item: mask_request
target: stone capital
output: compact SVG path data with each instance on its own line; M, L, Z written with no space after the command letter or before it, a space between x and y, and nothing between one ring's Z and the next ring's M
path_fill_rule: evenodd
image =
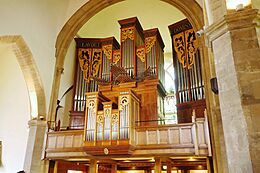
M43 120L33 119L29 121L28 120L28 124L30 128L35 126L40 127L38 126L45 127L47 125L47 121Z
M252 27L256 27L257 25L257 20L260 20L258 10L249 8L250 9L245 9L238 11L231 11L221 19L211 25L205 29L205 40L206 46L212 48L212 42L217 39L225 33L240 29Z

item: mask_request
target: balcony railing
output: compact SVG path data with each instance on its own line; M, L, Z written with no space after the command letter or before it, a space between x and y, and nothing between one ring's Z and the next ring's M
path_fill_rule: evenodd
M188 155L207 156L211 156L211 149L207 116L205 114L205 118L196 118L193 115L193 121L189 123L170 125L147 126L139 127L133 127L130 129L131 133L131 144L135 147L131 155L144 155L159 154ZM88 153L87 147L84 143L84 130L68 130L64 131L52 131L47 133L46 158L58 158L79 157L86 156L93 153ZM104 145L96 147L107 148L111 146L120 148L121 143L117 141L116 143L112 138L110 142L104 141Z

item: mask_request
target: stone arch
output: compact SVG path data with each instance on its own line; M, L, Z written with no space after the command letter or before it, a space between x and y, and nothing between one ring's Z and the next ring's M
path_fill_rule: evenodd
M89 19L102 10L107 7L122 1L125 1L123 0L96 0L94 1L90 0L84 5L80 8L79 8L77 12L73 14L69 20L66 23L58 35L57 38L55 48L56 46L56 58L57 58L59 62L60 60L61 66L63 61L69 45L76 34L79 30ZM192 24L195 30L199 30L200 29L204 26L203 15L203 11L199 4L194 0L160 0L167 3L171 4L172 5L181 11L189 20Z
M34 60L31 52L21 35L16 35L12 36L1 36L0 39L0 43L2 44L6 44L10 46L17 58L18 63L20 66L27 86L29 94L31 110L37 110L36 114L39 119L41 115L42 116L45 117L46 115L46 107L45 96L42 82L41 81L39 73ZM37 104L36 105L32 102L36 102Z
M49 112L48 114L49 116L48 120L53 120L54 115L55 111L55 106L58 95L61 76L63 70L64 60L69 46L71 42L76 34L80 29L89 19L102 10L107 7L120 2L125 1L123 0L90 0L80 8L71 17L66 23L62 29L58 34L55 46L56 48L56 60L54 77L50 103ZM203 15L203 11L199 4L194 0L160 0L174 6L182 12L186 16L193 26L196 31L200 29L204 26Z

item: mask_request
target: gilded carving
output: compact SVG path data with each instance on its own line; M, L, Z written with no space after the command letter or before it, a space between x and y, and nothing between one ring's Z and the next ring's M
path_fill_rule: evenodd
M99 77L99 73L101 72L102 56L102 49L93 49L92 63L91 63L92 65L91 66L92 70L91 68L91 75L92 73L91 77Z
M104 115L105 117L109 117L111 113L111 112L110 108L105 108L104 111Z
M154 45L156 41L156 37L154 35L153 37L149 37L145 38L145 41L146 53L149 53Z
M113 64L116 64L120 61L121 55L120 51L114 51L113 56Z
M182 64L183 68L187 67L185 65L185 58L186 60L185 53L185 42L184 33L182 32L178 34L173 36L173 38L174 48L177 54L177 57L180 63Z
M89 66L90 68L91 57L92 49L88 49L80 48L78 51L78 58L80 67L83 73L84 79L88 81L89 81L90 74L89 76L90 69Z
M191 29L173 36L173 38L174 48L177 54L177 57L183 68L186 68L191 69L194 63L195 57L195 55L197 51L198 45L198 41L195 35L195 33L193 29Z
M124 108L129 104L128 97L129 96L121 96L120 99L120 110L126 109Z
M95 100L88 100L88 108L93 109L95 108L95 102L96 104Z
M139 59L143 62L145 62L145 50L142 46L140 49L139 47L136 51L136 54Z
M97 117L97 124L99 124L103 126L104 121L104 117L103 114L98 114Z
M113 124L117 124L119 119L118 116L118 114L112 114L112 118L111 123Z
M107 59L111 60L112 58L112 45L105 45L101 47L103 48L102 49L107 58Z
M186 62L188 70L189 69L191 69L193 64L194 64L195 57L196 51L197 53L198 44L198 40L196 38L195 33L193 29L191 29L186 31L185 32L186 49L186 54L187 58Z
M123 28L121 31L122 36L121 34L122 43L123 42L127 40L127 39L134 40L134 27L130 27L128 28Z

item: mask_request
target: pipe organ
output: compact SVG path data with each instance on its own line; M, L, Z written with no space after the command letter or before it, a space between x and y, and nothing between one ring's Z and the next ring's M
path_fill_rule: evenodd
M75 38L76 44L76 63L74 91L72 110L70 116L70 127L76 129L84 127L84 139L87 151L95 155L104 154L97 146L109 146L117 144L122 144L122 152L130 152L131 145L135 140L134 126L139 125L158 125L157 119L164 115L164 109L163 100L165 96L164 81L164 58L163 54L164 45L158 29L143 30L137 18L136 17L127 19L120 20L121 31L120 46L114 37L104 38Z
M117 58L117 52L121 49L119 44L114 37L109 37L111 38L99 39L79 38L75 38L76 44L76 60L77 58L75 70L76 68L74 80L75 78L74 87L75 85L73 103L72 108L70 126L75 129L84 127L84 114L86 107L86 97L85 93L90 92L94 92L98 91L98 81L93 80L96 78L104 80L109 82L111 81L110 64L116 64L121 60Z
M175 83L177 103L177 109L178 121L179 123L186 122L191 122L191 118L192 110L195 110L198 117L203 117L203 112L206 107L205 99L204 82L202 77L201 66L200 52L198 46L198 39L189 21L186 19L169 26L170 33L172 38L173 56L173 60L176 77L177 78Z

